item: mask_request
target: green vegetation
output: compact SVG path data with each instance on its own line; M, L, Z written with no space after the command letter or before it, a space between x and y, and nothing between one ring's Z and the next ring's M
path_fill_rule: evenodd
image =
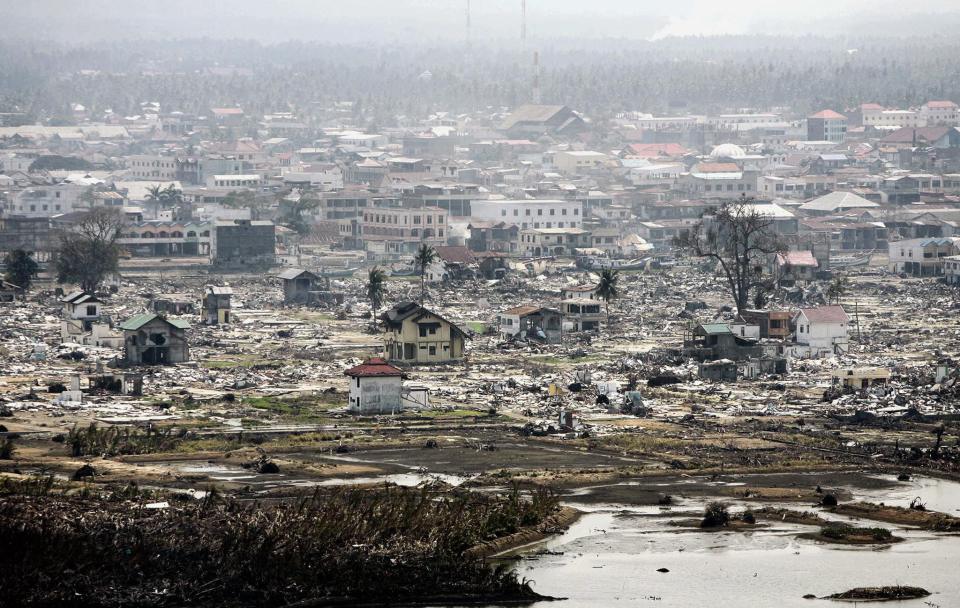
M4 265L5 269L4 280L26 291L30 289L33 280L39 270L39 264L33 259L32 254L21 249L17 249L7 253L4 260Z
M270 396L248 397L242 401L243 405L249 407L276 415L284 419L307 423L323 420L328 409L346 405L346 398L344 394L332 393L324 393L317 396L311 397L282 398Z
M480 542L502 538L525 526L539 524L557 510L557 498L543 490L525 497L515 489L503 497L478 493L436 493L423 489L381 488L374 490L346 489L320 493L292 502L256 504L220 497L215 491L199 502L179 495L168 495L169 508L143 509L147 497L135 487L63 494L40 481L5 483L0 487L0 545L21 550L0 552L0 571L4 571L4 602L14 605L154 606L201 605L210 607L286 605L301 601L351 603L393 603L410 601L441 604L533 600L539 597L507 567L493 568L463 553Z

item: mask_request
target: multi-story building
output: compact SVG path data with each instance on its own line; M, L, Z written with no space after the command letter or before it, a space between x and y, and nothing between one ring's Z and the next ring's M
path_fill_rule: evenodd
M361 217L356 220L356 242L357 246L375 253L390 254L405 254L415 252L422 242L433 246L444 245L449 235L448 218L448 211L435 207L407 208L378 208L365 209ZM340 235L346 238L354 235L344 233L353 231L354 220L340 220Z
M885 109L875 110L872 108L863 112L863 125L871 127L916 127L923 126L925 119L920 113L912 110Z
M511 200L491 199L489 200L476 200L471 203L471 214L473 218L495 222L501 221L518 225L522 229L580 228L583 220L583 202L575 200L543 199L527 199Z
M534 257L543 256L572 256L576 254L575 250L592 247L591 232L578 228L545 228L521 230L519 247L521 255Z
M211 224L206 223L153 221L130 224L123 229L123 235L118 241L125 251L134 257L207 256L211 251Z
M929 101L921 106L920 113L923 119L923 126L957 126L960 122L960 112L956 103L946 100L941 101Z
M828 141L834 143L841 143L845 140L847 128L847 117L832 110L827 109L812 115L807 118L807 136L809 141Z
M90 206L88 202L83 202L82 197L88 186L74 184L62 183L50 185L29 187L15 193L5 209L6 214L30 217L50 217L63 214L67 214Z
M238 267L247 266L265 266L275 263L276 243L276 232L274 223L270 221L249 220L217 221L211 230L210 252L212 262L217 265Z
M136 179L173 181L179 179L178 172L178 159L172 156L154 155L133 155L126 158L128 176Z
M912 239L888 242L889 271L893 272L904 273L915 276L935 276L943 274L946 258L960 254L960 237Z
M678 182L678 188L684 192L703 198L735 198L742 195L753 196L757 188L758 173L754 171L743 171L736 163L716 162L696 164L692 167L689 173L682 174Z

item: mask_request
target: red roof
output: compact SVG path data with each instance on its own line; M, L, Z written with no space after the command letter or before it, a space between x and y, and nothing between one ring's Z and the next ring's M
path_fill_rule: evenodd
M734 163L724 163L699 163L693 167L692 171L702 173L727 173L740 172L739 166Z
M861 110L882 110L885 108L879 104L873 103L865 103L860 106Z
M376 357L369 359L364 363L349 369L344 372L347 375L353 377L385 377L404 376L403 371L398 368L391 365L383 358Z
M689 150L677 143L642 143L638 144L632 144L628 146L630 156L637 156L647 158L664 156L669 157L683 156L689 153Z
M934 127L921 127L917 128L909 127L903 127L883 137L880 141L884 143L904 143L913 144L915 141L917 144L934 142L949 134L952 129L951 127Z
M926 105L929 108L952 108L957 107L957 104L951 101L946 100L944 101L928 101Z
M476 259L472 252L467 247L461 246L435 246L434 248L439 258L447 263L470 264L476 263Z
M845 116L836 112L832 110L826 109L828 110L823 110L812 115L808 118L834 119L845 119Z
M813 308L800 309L800 312L812 323L820 322L825 323L845 323L849 321L849 317L842 306L824 306Z
M777 254L777 260L779 264L785 264L793 266L808 266L817 267L818 263L811 252L807 250L801 251L789 251L784 254Z

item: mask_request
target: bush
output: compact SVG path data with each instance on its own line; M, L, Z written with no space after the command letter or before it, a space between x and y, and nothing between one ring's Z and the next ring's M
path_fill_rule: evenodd
M728 507L725 503L719 502L712 502L707 505L704 513L704 517L701 523L701 528L719 527L726 526L730 519Z
M673 504L674 500L671 495L662 495L658 500L658 505L664 506L668 506Z
M9 437L0 441L0 460L8 460L12 459L13 455L16 451L13 440Z
M136 487L92 498L96 486L72 496L20 496L0 501L0 545L19 549L0 551L4 605L151 606L201 604L207 606L271 606L305 604L445 604L450 597L481 598L493 606L536 597L510 568L494 568L465 552L483 541L499 538L524 525L539 524L556 511L557 498L544 489L531 495L437 494L421 489L353 489L319 493L301 500L268 504L237 501L210 493L202 500L191 500L166 509L141 509ZM19 490L23 484L0 481L0 493ZM157 589L168 590L158 599Z
M755 524L756 520L755 515L753 511L747 508L740 516L741 521L748 524Z
M825 494L821 500L821 505L825 507L834 507L838 505L838 502L836 496L832 494Z

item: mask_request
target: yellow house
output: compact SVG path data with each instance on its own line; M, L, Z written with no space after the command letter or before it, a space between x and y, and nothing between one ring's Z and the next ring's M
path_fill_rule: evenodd
M440 316L414 302L402 302L380 316L386 327L384 357L388 361L404 363L438 363L463 360L466 335L459 327Z

